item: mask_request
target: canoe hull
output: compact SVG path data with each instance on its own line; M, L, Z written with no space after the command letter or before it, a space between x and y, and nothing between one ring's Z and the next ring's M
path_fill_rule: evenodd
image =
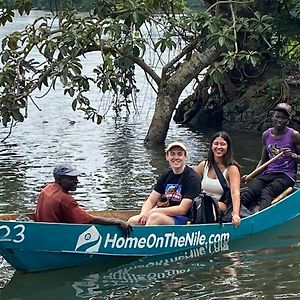
M195 248L199 248L204 253L216 252L216 250L227 250L230 242L253 234L267 230L284 223L300 215L300 190L297 189L294 193L288 196L283 200L262 211L243 219L239 227L235 229L231 223L221 224L205 224L166 226L134 226L131 236L126 238L122 236L120 229L116 226L110 225L75 224L11 221L0 220L0 253L15 269L30 272L61 268L79 265L94 264L106 264L123 259L166 254Z

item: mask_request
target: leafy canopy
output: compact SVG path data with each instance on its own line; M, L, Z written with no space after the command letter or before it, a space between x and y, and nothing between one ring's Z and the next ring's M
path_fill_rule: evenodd
M256 1L233 1L226 3L222 2L218 14L216 8L216 1L210 1L211 7L205 12L195 12L188 9L181 0L164 1L158 0L129 0L125 1L105 0L94 0L93 9L88 15L79 14L68 1L61 1L59 15L52 17L40 17L21 31L13 32L2 40L0 56L3 67L0 72L0 114L3 125L16 122L22 122L27 115L26 108L29 101L34 101L31 95L36 90L55 89L58 81L63 86L64 94L73 98L72 109L84 111L86 118L100 124L104 116L100 114L91 104L87 94L92 85L96 85L102 93L113 92L115 96L111 104L117 114L125 107L129 112L131 103L135 101L136 92L135 67L140 66L154 89L160 86L162 78L167 79L174 75L177 68L184 61L188 61L194 51L202 52L206 49L215 47L222 49L223 53L208 69L208 74L211 84L223 84L224 74L234 69L242 70L244 66L251 65L254 69L262 66L264 56L274 57L279 61L287 60L294 65L299 63L299 37L300 29L299 22L300 6L298 1L272 0L266 9L256 10ZM29 14L32 8L31 0L22 0L10 1L0 0L0 27L12 22L15 15L13 8L17 8L20 15ZM83 72L82 58L85 54L98 50L100 54L92 76L86 76ZM163 66L162 72L159 76L154 65L145 55L146 51L154 52L157 56L157 62ZM162 54L167 51L175 54L167 59ZM38 52L39 56L33 56L32 52ZM289 29L292 21L294 30Z

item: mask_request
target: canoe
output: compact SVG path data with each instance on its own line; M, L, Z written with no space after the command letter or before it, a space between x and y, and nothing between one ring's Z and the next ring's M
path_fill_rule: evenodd
M134 226L131 236L124 238L118 226L112 225L75 224L36 222L29 220L23 220L14 214L0 214L0 253L15 269L28 272L42 271L81 265L114 263L123 259L130 259L158 255L164 255L196 248L202 253L209 253L227 250L230 242L273 228L295 218L300 215L300 189L296 188L291 194L269 207L243 219L240 225L236 229L231 223L217 224L205 224L150 226ZM130 216L136 214L136 211L101 211L92 213L96 215L110 217L118 217L125 220ZM29 213L27 217L33 217Z
M41 272L29 274L22 272L16 272L1 292L1 299L24 299L25 294L27 299L49 299L50 294L52 299L111 299L117 290L118 299L124 298L128 300L128 293L134 289L149 289L149 282L154 282L188 274L197 274L197 283L204 283L208 278L208 269L220 269L220 264L224 270L234 268L235 260L240 257L240 251L247 251L247 261L262 259L265 255L275 257L281 261L285 259L287 250L291 255L295 255L295 260L300 261L300 254L297 247L300 239L300 234L298 230L299 222L298 218L270 230L231 242L229 250L224 252L217 252L206 255L200 252L198 248L173 253L168 255L145 257L120 265L105 267L97 265L90 265L75 267L71 269L61 269L54 272ZM274 251L259 251L263 248L274 249ZM286 249L292 246L291 250ZM234 252L237 252L235 257Z

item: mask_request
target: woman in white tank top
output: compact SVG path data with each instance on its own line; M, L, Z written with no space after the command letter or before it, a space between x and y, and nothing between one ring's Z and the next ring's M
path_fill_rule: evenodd
M221 211L225 211L227 207L221 198L224 191L219 181L215 171L212 165L214 161L223 174L230 189L233 207L232 218L232 222L234 226L238 226L240 223L240 218L239 214L240 208L240 174L239 167L233 156L232 143L229 135L225 132L221 131L213 135L211 139L207 159L199 163L195 168L202 178L201 186L203 191L213 196L217 200Z
M208 174L209 170L208 161L205 161L204 166L204 170L201 183L202 190L208 194L212 196L217 200L219 201L221 198L224 192L224 191L220 182L218 179L219 178L210 178ZM229 187L229 184L227 178L227 171L228 169L226 168L223 173L224 178L226 179L228 185Z

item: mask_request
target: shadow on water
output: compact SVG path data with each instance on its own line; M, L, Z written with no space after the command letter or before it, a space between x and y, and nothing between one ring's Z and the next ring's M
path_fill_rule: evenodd
M30 274L16 271L9 283L3 289L0 295L1 300L16 299L24 300L45 299L131 299L135 297L142 299L153 299L161 292L159 299L166 299L174 297L175 293L185 299L184 295L188 294L190 299L209 299L213 292L215 299L225 299L227 294L234 293L240 295L259 296L261 292L254 284L249 284L249 280L255 282L257 277L251 278L264 269L264 273L272 273L272 267L287 257L299 266L300 262L299 244L300 240L300 233L297 229L300 224L300 217L286 224L260 234L227 244L223 242L211 245L208 249L199 248L168 255L143 258L120 265L98 266L100 265L87 266ZM247 292L242 287L247 282ZM284 272L286 276L290 272Z

